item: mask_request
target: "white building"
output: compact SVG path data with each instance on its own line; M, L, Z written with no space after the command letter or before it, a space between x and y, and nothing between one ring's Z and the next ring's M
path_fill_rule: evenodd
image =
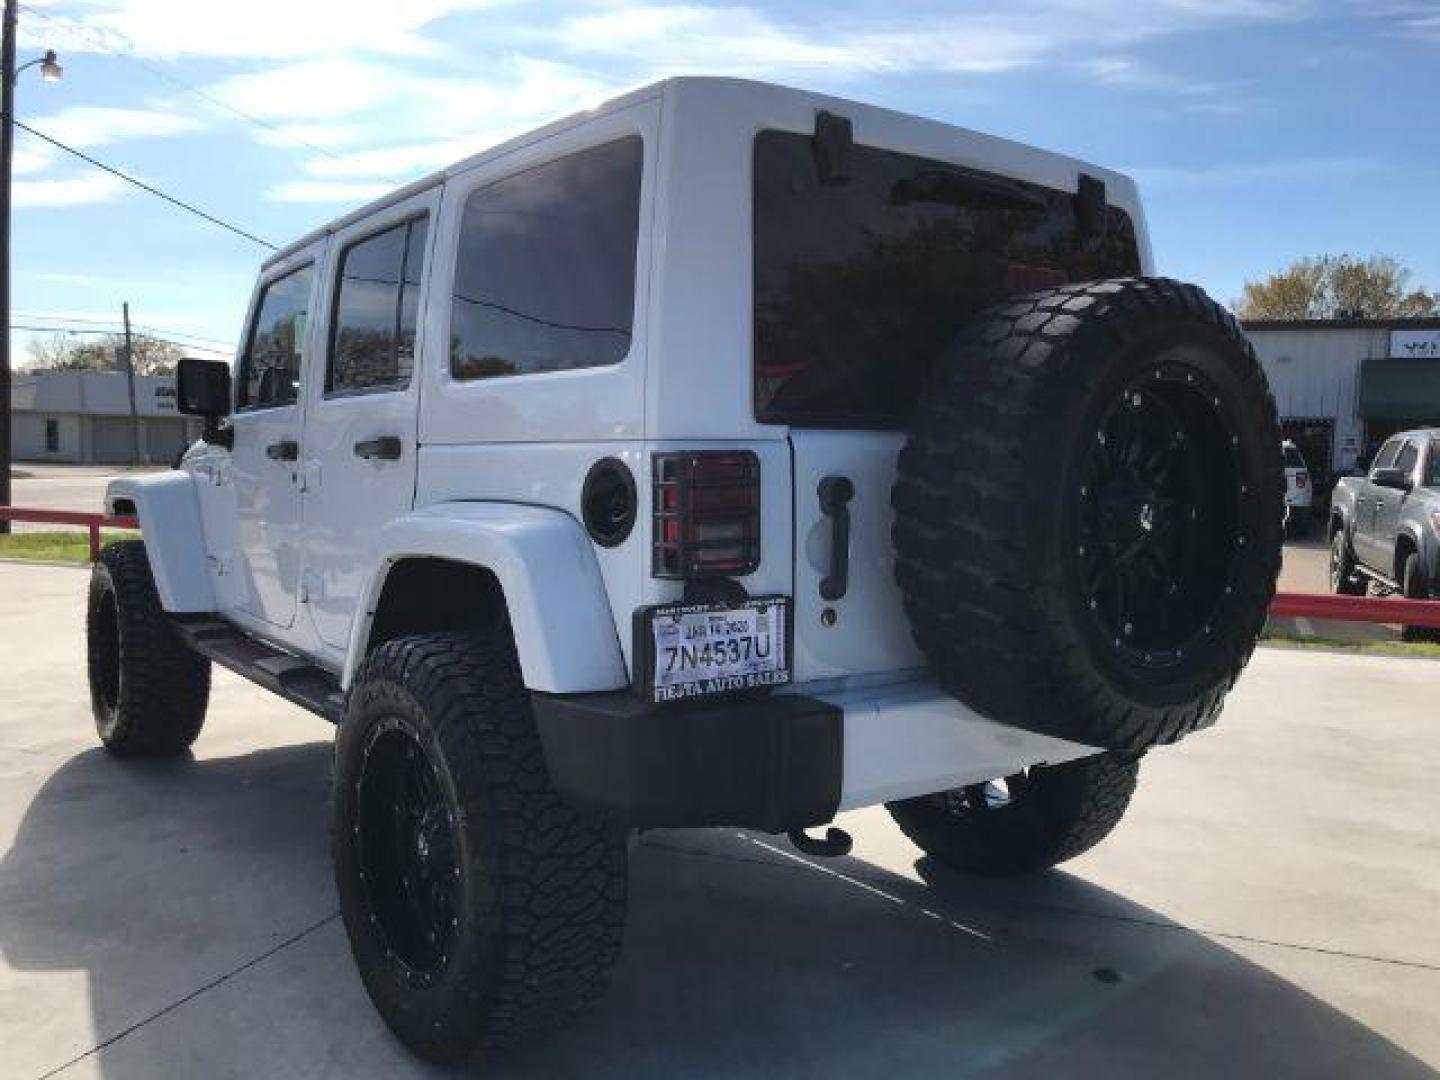
M121 373L93 371L19 371L13 378L12 457L16 460L101 464L131 464L135 439L126 377ZM168 376L136 376L135 381L136 413L139 419L139 463L168 464L200 433L201 421L180 415L176 408L175 380Z
M1331 478L1367 460L1388 434L1413 427L1440 426L1440 318L1363 320L1250 321L1244 325L1270 382L1285 433L1301 449L1321 491L1328 491Z

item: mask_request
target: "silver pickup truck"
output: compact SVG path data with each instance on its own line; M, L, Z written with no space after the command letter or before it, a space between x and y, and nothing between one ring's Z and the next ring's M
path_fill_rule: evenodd
M1341 478L1334 489L1329 522L1331 587L1335 593L1363 595L1373 580L1382 592L1398 592L1409 598L1429 598L1440 595L1440 429L1422 429L1395 434L1383 445L1367 475ZM1406 639L1432 639L1436 632L1407 627Z

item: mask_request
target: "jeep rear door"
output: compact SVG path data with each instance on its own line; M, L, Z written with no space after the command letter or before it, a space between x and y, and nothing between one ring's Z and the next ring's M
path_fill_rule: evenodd
M1082 233L1077 195L1002 174L975 167L973 157L1005 153L996 143L956 145L973 160L967 166L860 144L849 148L845 177L821 177L812 134L762 130L754 141L754 284L753 405L758 422L788 425L793 461L795 668L798 681L921 667L893 575L891 491L910 413L950 343L977 312L1013 294L1063 282L1137 274L1142 267L1133 222L1119 207L1101 206L1101 226Z
M332 238L322 299L322 346L316 357L316 377L308 382L303 461L305 544L302 592L316 634L325 650L343 650L347 645L356 603L374 566L373 544L381 527L414 506L419 379L416 367L422 354L421 314L440 188L436 187L398 202L341 229Z

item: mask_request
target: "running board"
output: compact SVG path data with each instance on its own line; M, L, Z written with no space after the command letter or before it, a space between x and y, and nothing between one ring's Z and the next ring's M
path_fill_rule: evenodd
M1368 578L1390 592L1398 593L1403 591L1399 583L1390 577L1361 564L1357 563L1354 568L1355 573Z
M309 662L248 635L222 620L209 616L172 616L171 621L177 632L189 647L213 661L297 705L333 723L339 723L345 709L345 699L335 676Z

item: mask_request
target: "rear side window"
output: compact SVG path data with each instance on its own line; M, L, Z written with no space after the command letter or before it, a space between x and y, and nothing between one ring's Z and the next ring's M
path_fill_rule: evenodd
M291 404L296 400L300 381L314 264L307 264L271 282L263 288L245 351L241 358L236 397L236 409L277 407Z
M413 369L416 326L428 219L421 217L402 223L348 246L342 253L326 387L326 393L339 394L385 389L402 389L408 386Z
M766 130L757 136L754 149L754 404L757 420L805 426L898 428L904 425L937 360L960 330L979 310L1015 293L1055 284L1139 273L1139 257L1132 222L1122 210L1109 206L1103 228L1085 236L1078 224L1075 195L937 161L860 145L853 147L850 179L841 185L820 183L810 136Z
M542 165L473 192L464 205L452 301L451 372L456 379L473 379L595 367L618 363L628 353L632 337L643 147L639 137L629 137Z
M1440 488L1440 442L1433 439L1429 442L1427 454L1426 474L1424 483L1426 487Z

